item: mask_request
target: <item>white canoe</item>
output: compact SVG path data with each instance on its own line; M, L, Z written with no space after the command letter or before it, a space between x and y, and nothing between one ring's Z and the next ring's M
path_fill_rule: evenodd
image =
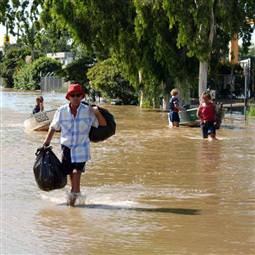
M25 129L29 130L38 131L47 131L52 120L55 112L56 112L56 109L52 110L35 113L37 114L31 114L30 118L26 119L24 122Z

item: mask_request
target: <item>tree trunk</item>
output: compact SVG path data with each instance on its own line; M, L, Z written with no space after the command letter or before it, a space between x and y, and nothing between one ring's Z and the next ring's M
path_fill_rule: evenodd
M238 45L238 34L236 33L235 32L232 36L230 44L229 55L229 61L232 65L237 64L238 64L238 50L239 52Z
M163 107L162 105L163 109L164 110L169 110L169 102L170 96L171 95L167 94L165 96L164 94L163 101Z
M142 109L144 98L143 83L142 70L141 68L138 72L138 77L140 89L140 106Z
M140 105L141 109L143 105L144 94L143 90L140 90Z
M206 91L207 87L207 83L208 69L208 62L206 61L200 61L199 64L199 98L202 93L202 92Z
M208 61L202 60L200 60L199 65L199 98L201 94L201 93L207 89L207 85L208 69L208 63L210 59L210 55L211 55L209 52ZM210 18L210 28L208 40L208 45L210 49L212 47L215 31L215 24L214 9L217 2L216 1L212 1L211 15Z

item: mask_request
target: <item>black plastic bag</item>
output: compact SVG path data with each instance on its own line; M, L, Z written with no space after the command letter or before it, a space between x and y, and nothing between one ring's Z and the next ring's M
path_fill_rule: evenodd
M92 126L90 130L89 135L90 141L94 142L98 142L103 141L115 134L116 128L116 123L113 115L107 110L103 108L99 107L97 108L104 117L107 123L107 125L105 126L99 126L96 128Z
M36 155L36 159L33 168L35 178L36 182L41 190L46 191L47 191L64 188L67 183L67 179L66 174L65 176L62 169L62 165L61 163L57 157L52 151L52 147L48 146L49 147L44 147L38 148L35 154Z
M116 128L116 123L113 115L107 110L103 108L97 106L100 112L104 117L107 123L107 125L105 126L98 126L98 128L96 128L92 126L89 133L89 137L91 142L98 142L103 141L115 134ZM88 103L83 101L82 103L86 105L90 105ZM96 105L91 105L92 107Z

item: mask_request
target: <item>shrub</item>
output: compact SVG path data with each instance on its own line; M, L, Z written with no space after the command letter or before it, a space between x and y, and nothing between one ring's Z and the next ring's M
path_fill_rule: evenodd
M40 87L40 77L43 76L47 75L49 73L58 73L61 69L61 63L56 60L46 57L41 57L30 64L26 64L22 66L18 71L17 69L14 75L14 87L20 89L32 90L39 89Z
M14 87L18 89L33 90L37 89L38 87L38 85L34 79L33 80L32 64L25 64L24 66L15 72L14 77Z
M94 65L95 60L91 57L82 57L78 59L77 59L70 63L63 69L62 74L66 81L77 82L81 84L88 89L89 85L88 84L87 72L90 67Z
M1 56L0 69L0 76L2 76L5 80L4 86L7 87L13 87L14 83L13 76L17 69L21 67L21 66L25 64L25 57L31 53L24 47L20 47L17 45L10 45L5 47L5 51L4 55Z
M118 67L112 59L108 59L97 63L94 67L90 68L87 74L89 79L91 80L91 85L93 89L100 92L104 97L109 98L118 98L123 100L124 104L129 104L132 100L136 99L134 87L126 80L123 77Z

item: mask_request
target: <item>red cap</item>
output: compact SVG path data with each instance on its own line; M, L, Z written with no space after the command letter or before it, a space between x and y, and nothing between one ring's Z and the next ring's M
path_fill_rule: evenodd
M67 101L69 99L69 95L73 93L78 93L84 96L85 95L82 87L80 84L71 84L68 89L66 96Z

